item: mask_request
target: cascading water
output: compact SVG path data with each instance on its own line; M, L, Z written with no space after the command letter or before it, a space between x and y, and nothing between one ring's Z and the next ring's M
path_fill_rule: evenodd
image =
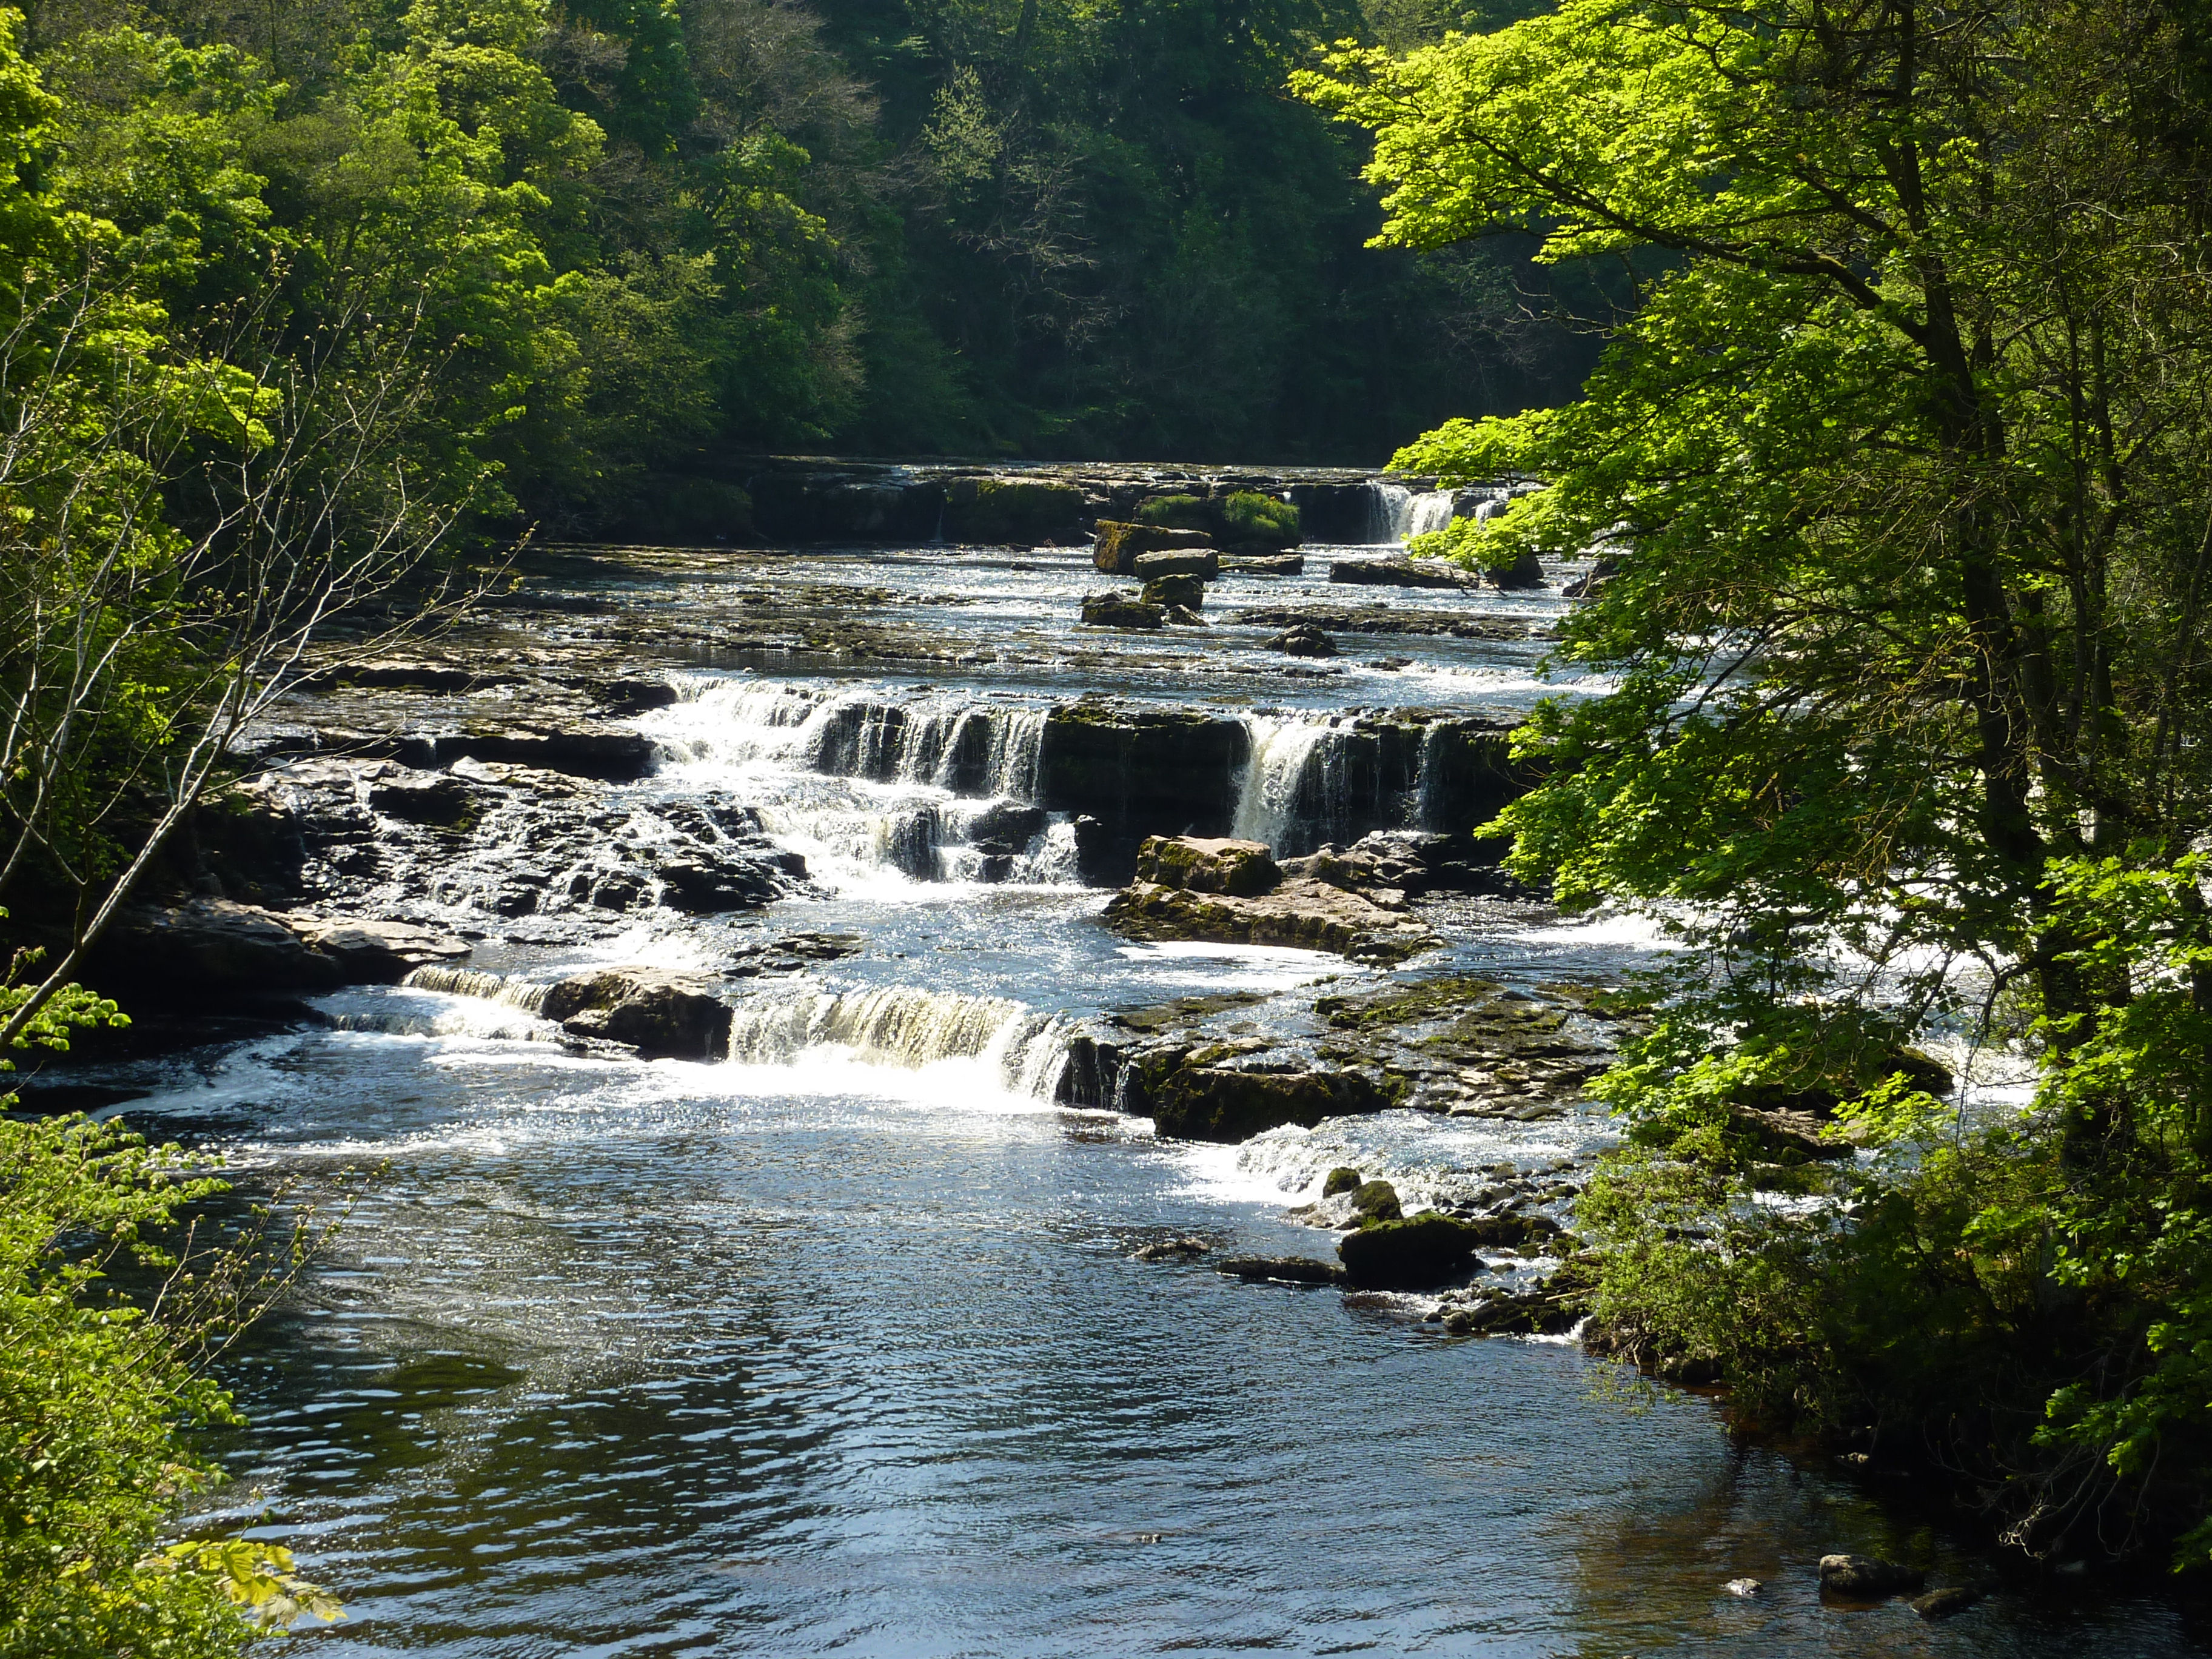
M1264 842L1281 855L1290 855L1297 812L1308 769L1332 733L1327 718L1300 719L1255 716L1247 720L1252 733L1249 760L1238 797L1232 832L1236 837Z
M645 721L669 768L707 781L720 771L757 806L764 829L805 854L817 875L843 886L895 876L915 881L1061 882L1073 880L1073 848L1064 830L1027 805L1038 793L1046 708L897 693L884 686L843 687L690 676L678 682L679 701ZM995 813L977 803L1004 803Z
M738 1008L730 1039L729 1061L738 1065L795 1065L813 1055L831 1054L914 1070L947 1060L978 1060L1011 1094L1050 1099L1066 1060L1068 1036L1059 1019L1008 1000L935 992L908 986L890 986L835 995L811 991L793 997L757 999Z
M1413 497L1409 504L1405 526L1397 539L1403 540L1443 530L1449 526L1454 518L1456 497L1454 491L1441 490L1425 493Z
M1364 541L1370 544L1385 544L1402 540L1409 518L1413 493L1403 485L1377 480L1369 485L1370 498L1368 528Z
M541 1010L550 987L545 983L465 969L429 965L411 970L399 981L403 988L430 991L495 1002L534 1013Z

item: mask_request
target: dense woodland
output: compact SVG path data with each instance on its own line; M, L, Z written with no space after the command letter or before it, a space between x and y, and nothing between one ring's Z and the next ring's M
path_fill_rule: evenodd
M1407 44L1466 20L1446 6L1209 0L1101 8L1036 0L945 4L863 0L813 9L782 0L307 0L283 6L227 0L53 0L32 7L22 44L58 106L33 162L58 199L117 226L116 261L152 276L169 326L195 343L231 325L241 302L301 335L362 298L428 290L419 345L442 358L433 438L492 475L476 507L557 530L711 534L728 528L727 458L761 450L1374 463L1440 418L1557 400L1589 366L1587 343L1540 320L1550 282L1515 248L1422 255L1364 249L1379 222L1357 136L1287 95L1285 75L1327 41L1353 36ZM673 471L697 481L672 493L641 481Z

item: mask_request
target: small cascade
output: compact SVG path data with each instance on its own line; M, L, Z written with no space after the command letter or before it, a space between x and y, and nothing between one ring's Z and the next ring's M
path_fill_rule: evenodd
M399 982L402 988L429 991L490 1001L534 1013L540 1012L550 987L544 983L471 969L446 966L426 966L411 970Z
M1410 517L1413 493L1403 485L1379 480L1370 483L1370 502L1368 529L1363 541L1370 544L1385 544L1403 540Z
M1404 540L1443 530L1449 526L1455 515L1456 492L1439 489L1411 497L1404 529L1398 539Z
M730 1040L730 1060L741 1065L790 1065L815 1051L830 1050L867 1063L914 1069L947 1060L978 1060L1000 1078L1010 1092L1036 1098L1051 1098L1067 1057L1067 1036L1058 1016L1042 1015L1009 1000L935 992L914 987L890 986L836 995L814 992L793 999L758 999L737 1008Z
M1264 842L1281 856L1291 855L1291 842L1308 769L1332 733L1326 718L1285 719L1255 716L1248 721L1252 732L1249 757L1239 792L1231 833L1237 838Z

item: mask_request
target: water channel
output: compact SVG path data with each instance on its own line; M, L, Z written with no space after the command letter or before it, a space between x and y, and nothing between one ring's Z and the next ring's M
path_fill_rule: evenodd
M1249 611L1346 601L1312 546L1303 576L1223 580L1208 596L1210 627L1124 637L1074 626L1089 552L922 547L575 563L532 587L545 608L508 624L553 655L586 635L661 643L676 700L628 719L656 745L651 774L607 792L614 815L736 801L807 866L813 887L760 912L506 921L461 893L381 896L473 934L472 980L341 990L316 1000L316 1021L108 1068L134 1123L215 1147L246 1185L356 1202L336 1243L236 1365L250 1429L221 1448L237 1480L211 1516L283 1540L349 1610L317 1652L466 1656L1307 1654L2171 1656L2202 1650L2185 1608L2148 1589L2086 1597L2008 1581L1964 1616L1929 1625L1902 1603L1824 1605L1813 1565L1834 1549L1922 1560L1940 1583L1992 1579L1971 1525L1730 1433L1714 1400L1649 1388L1563 1339L1453 1340L1418 1322L1419 1300L1236 1281L1199 1261L1135 1261L1145 1244L1181 1236L1252 1254L1329 1255L1334 1237L1285 1218L1339 1164L1390 1177L1410 1205L1587 1161L1610 1135L1595 1108L1525 1121L1397 1110L1221 1146L1159 1140L1147 1120L1054 1099L1066 1034L1099 1017L1191 996L1225 996L1221 1028L1305 1041L1316 989L1468 970L1513 984L1615 976L1658 947L1640 925L1466 897L1425 908L1448 948L1387 971L1297 950L1129 943L1097 925L1107 890L1081 884L1065 815L1047 815L1005 863L983 815L1032 803L1045 711L1090 691L1244 724L1233 827L1291 852L1424 812L1420 786L1378 801L1332 760L1354 711L1524 709L1570 568L1538 593L1399 592L1390 605L1491 629L1345 636L1340 660L1303 664L1272 653ZM736 988L738 1035L726 1061L615 1061L555 1042L530 988L590 965L640 962L711 973L763 938L797 932L858 936L859 952ZM804 577L820 601L960 648L915 671L747 635L747 595Z

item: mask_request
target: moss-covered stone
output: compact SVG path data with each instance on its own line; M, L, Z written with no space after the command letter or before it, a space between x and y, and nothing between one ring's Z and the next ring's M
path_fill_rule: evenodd
M1254 490L1231 492L1219 505L1219 520L1224 539L1243 546L1284 548L1297 545L1303 539L1300 509L1291 503Z
M1101 572L1124 575L1134 574L1134 560L1138 556L1150 552L1206 547L1211 544L1205 531L1188 531L1115 520L1101 520L1096 527L1093 546L1094 567Z
M1141 595L1142 601L1167 607L1177 607L1197 611L1203 605L1206 585L1202 576L1194 574L1170 574L1149 577L1145 582Z
M949 541L988 544L1022 544L1077 530L1085 516L1085 502L1081 490L1072 484L1032 479L980 477L954 479L946 486L944 510L944 536Z
M1266 844L1242 840L1157 836L1146 838L1139 849L1137 868L1138 878L1186 890L1249 896L1267 891L1279 885L1283 877Z
M1401 1219L1402 1212L1400 1200L1394 1185L1386 1180L1376 1179L1362 1182L1353 1193L1352 1207L1355 1215L1361 1218L1363 1225Z
M1409 1218L1378 1221L1346 1237L1340 1243L1338 1254L1352 1283L1362 1289L1419 1291L1462 1281L1468 1276L1483 1242L1477 1228L1455 1218L1434 1212Z
M1322 1196L1327 1198L1357 1190L1363 1183L1362 1171L1349 1166L1339 1166L1329 1170L1324 1180Z

